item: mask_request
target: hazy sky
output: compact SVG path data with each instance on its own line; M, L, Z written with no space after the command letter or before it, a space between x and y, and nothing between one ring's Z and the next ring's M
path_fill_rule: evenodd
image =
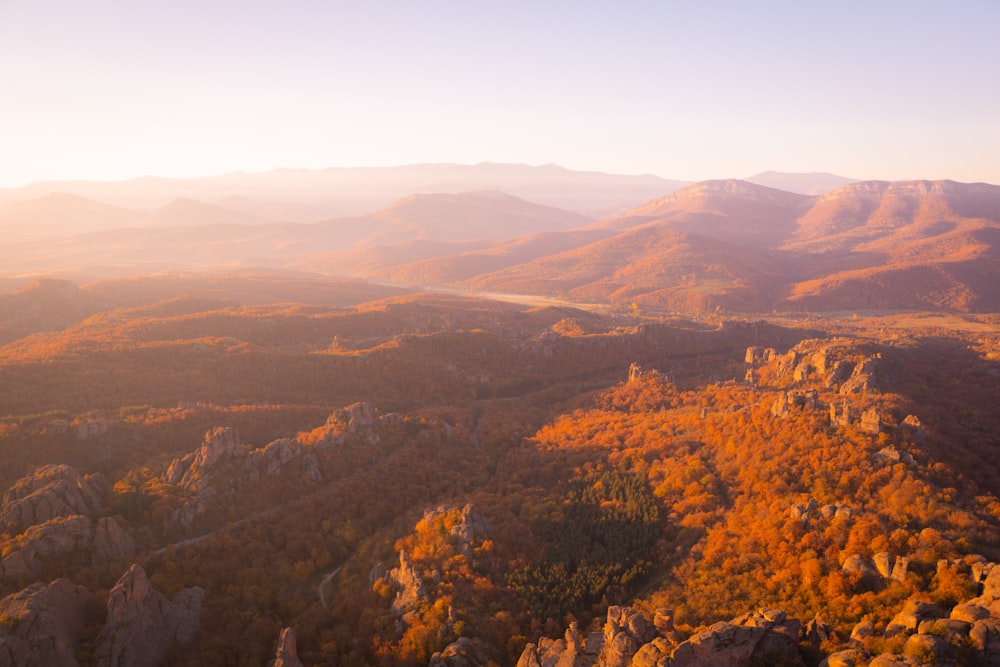
M0 0L0 187L58 178L121 179L144 175L195 176L286 167L383 166L428 162L512 162L624 173L648 173L685 180L748 176L761 171L829 171L857 178L943 178L1000 183L1000 0L735 1L439 1L169 0Z

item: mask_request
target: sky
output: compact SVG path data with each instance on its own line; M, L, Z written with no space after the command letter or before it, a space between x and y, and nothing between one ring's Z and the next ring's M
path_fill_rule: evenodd
M859 179L946 179L1000 183L1000 2L996 0L844 0L833 2L758 0L561 1L205 0L0 0L0 188L44 180L120 180L148 175L186 177L275 169L495 162L560 165L567 168L691 180L746 177L763 171L830 172Z

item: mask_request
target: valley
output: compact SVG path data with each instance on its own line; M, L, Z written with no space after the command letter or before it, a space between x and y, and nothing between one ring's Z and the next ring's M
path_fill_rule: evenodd
M58 206L86 213L76 235L65 225L11 243L0 309L0 665L425 665L457 667L496 665L994 665L1000 657L1000 306L996 289L1000 187L944 181L888 182L770 174L757 180L798 184L809 193L777 190L749 179L672 185L587 175L593 190L564 209L571 187L529 179L539 173L494 165L488 185L503 175L523 190L386 193L382 208L323 219L269 219L264 210L279 200L298 211L337 208L321 197L290 199L277 180L256 179L268 206L209 180L170 192L207 198L148 212L153 183L94 186L44 202L37 215L56 220ZM0 208L0 230L35 219L31 197ZM549 169L553 182L584 177Z

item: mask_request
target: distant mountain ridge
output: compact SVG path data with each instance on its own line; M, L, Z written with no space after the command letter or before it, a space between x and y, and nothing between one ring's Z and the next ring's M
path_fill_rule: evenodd
M672 191L687 183L648 175L624 175L571 170L553 164L538 166L486 162L473 165L447 164L429 164L392 167L307 169L281 169L258 173L240 172L204 178L141 178L118 182L74 181L35 183L18 189L0 189L0 212L6 203L39 198L54 192L63 192L129 209L150 210L178 198L193 199L232 208L238 212L283 221L310 222L329 218L362 215L388 206L397 200L414 194L449 193L485 190L500 190L527 200L594 216L608 215Z
M1000 186L949 181L856 181L816 196L794 193L746 181L732 179L691 183L599 220L559 208L535 203L496 189L410 194L373 213L306 224L276 222L197 201L177 199L151 214L134 217L126 211L71 196L42 197L36 226L41 227L45 208L67 202L73 210L102 214L134 226L44 241L13 241L5 268L9 273L49 272L82 265L113 268L116 276L153 270L223 266L287 268L422 287L538 295L583 302L686 311L724 309L744 312L875 308L1000 311ZM12 229L12 221L32 219L24 202L0 210L0 229Z

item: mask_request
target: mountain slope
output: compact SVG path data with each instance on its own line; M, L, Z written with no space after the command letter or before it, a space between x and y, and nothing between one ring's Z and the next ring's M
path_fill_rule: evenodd
M139 213L61 192L55 192L38 198L14 202L0 208L0 232L8 244L44 238L71 236L101 229L131 226L137 224L141 217Z
M581 247L472 279L467 283L472 289L501 292L553 294L576 300L627 303L687 310L699 310L715 306L756 309L764 306L771 294L772 285L781 284L784 276L780 267L760 253L699 235L685 233L660 224L651 223Z
M671 194L648 202L629 211L624 217L598 224L598 226L622 229L654 221L680 231L695 233L729 242L747 244L763 248L774 247L794 231L796 219L807 211L812 198L735 180L701 182L682 188Z

